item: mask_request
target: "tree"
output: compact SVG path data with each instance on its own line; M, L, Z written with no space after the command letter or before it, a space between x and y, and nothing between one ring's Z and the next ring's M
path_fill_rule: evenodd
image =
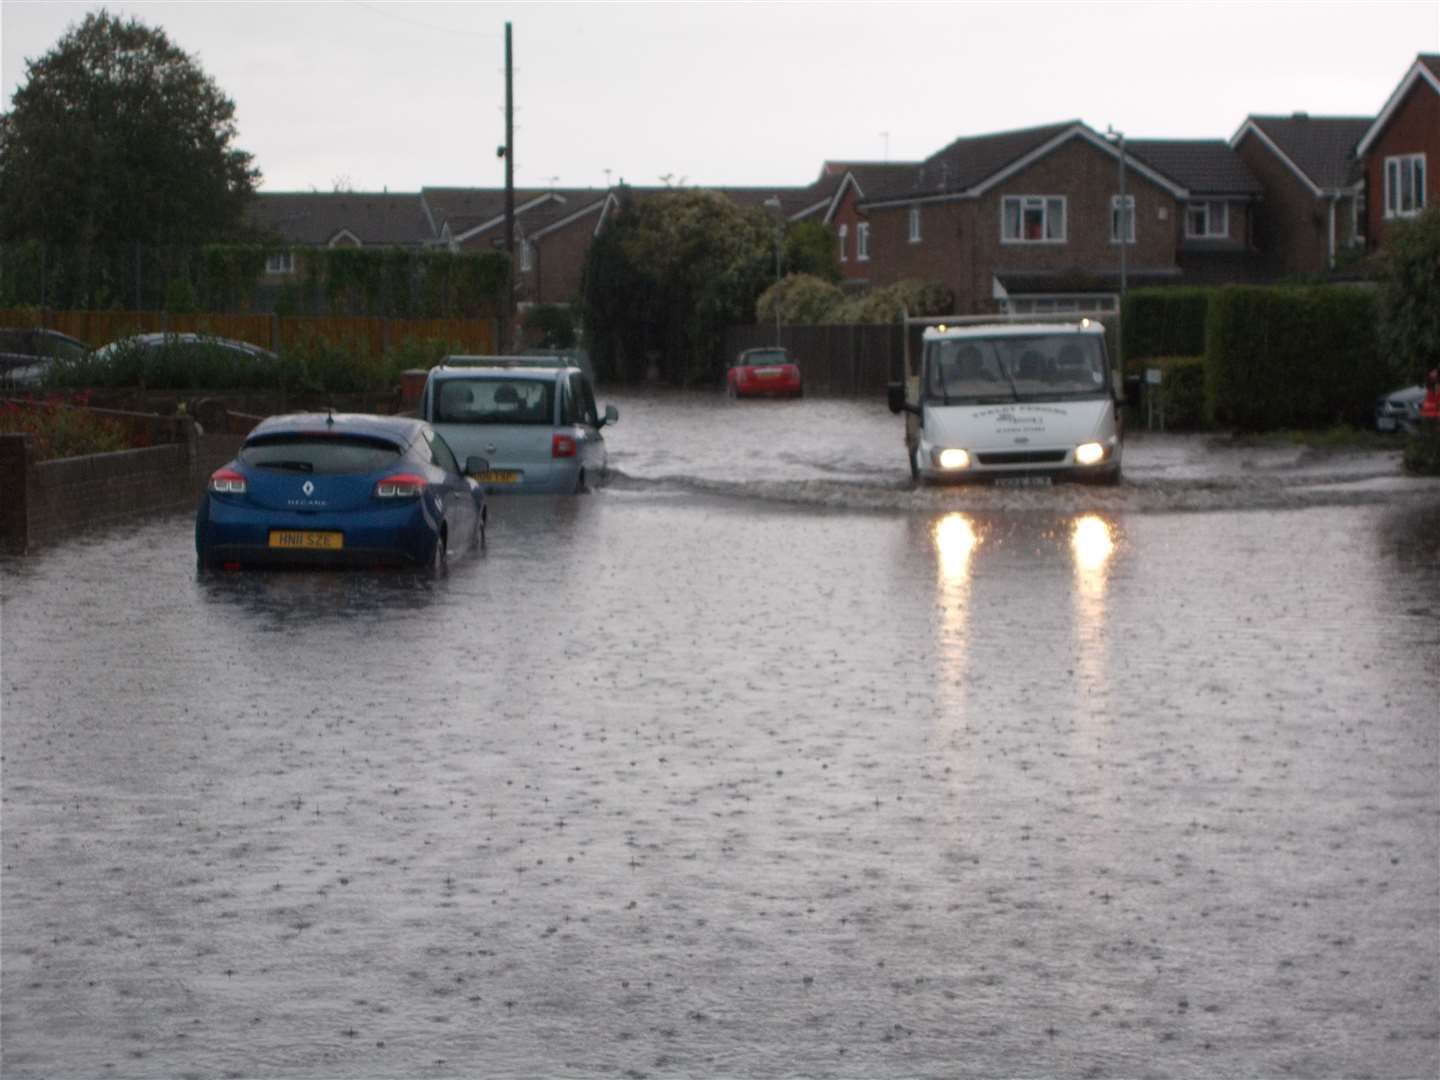
M1421 382L1425 373L1440 367L1440 202L1429 207L1416 219L1389 225L1388 246L1383 262L1380 327L1381 340L1398 379L1408 378Z
M676 384L718 379L724 365L723 342L725 326L751 320L755 299L773 277L772 223L760 209L741 209L721 194L691 189L674 189L637 199L623 192L620 211L593 244L587 257L583 294L585 335L598 371L611 378L632 379L645 375L652 361L660 377Z
M135 250L137 245L195 245L236 238L259 177L249 154L232 146L237 133L234 104L192 58L170 42L163 31L99 11L69 30L47 54L27 65L26 80L14 94L12 110L0 116L0 238L7 242L34 240L73 246L98 255Z
M842 277L838 259L837 236L829 227L820 222L811 220L797 223L786 230L784 245L784 266L787 274L808 274L831 283L838 283Z

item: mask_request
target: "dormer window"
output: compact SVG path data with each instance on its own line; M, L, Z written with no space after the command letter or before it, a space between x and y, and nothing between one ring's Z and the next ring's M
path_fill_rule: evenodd
M868 223L857 223L857 261L868 261L870 257L870 247L869 243L870 233L870 227Z
M839 254L839 261L843 263L847 261L848 255L847 250L848 228L847 224L840 224L838 228Z

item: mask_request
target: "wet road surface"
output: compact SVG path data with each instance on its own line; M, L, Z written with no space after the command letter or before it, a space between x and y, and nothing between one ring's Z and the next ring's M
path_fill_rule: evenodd
M706 399L619 399L623 420L608 435L617 477L593 497L495 501L488 548L438 580L404 574L193 574L188 517L154 518L3 563L0 1071L6 1077L758 1076L1431 1077L1440 1073L1440 506L1435 486L1399 478L1392 458L1134 440L1122 489L909 491L894 417L855 403L807 401L808 438L781 405L725 416Z

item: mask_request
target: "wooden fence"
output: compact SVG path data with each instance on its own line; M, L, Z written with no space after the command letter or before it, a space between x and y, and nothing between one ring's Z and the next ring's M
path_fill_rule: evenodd
M162 332L194 332L245 341L277 352L314 337L360 349L374 357L411 340L446 340L465 353L491 354L497 337L493 319L401 319L366 317L322 317L261 314L183 314L137 311L65 311L41 310L38 325L70 335L95 348L132 334ZM0 327L35 327L37 308L0 310Z
M779 331L779 341L799 363L806 392L842 396L885 396L887 383L903 379L903 328L895 324L854 325L782 326ZM727 327L725 355L730 360L742 349L776 345L777 327L763 324Z

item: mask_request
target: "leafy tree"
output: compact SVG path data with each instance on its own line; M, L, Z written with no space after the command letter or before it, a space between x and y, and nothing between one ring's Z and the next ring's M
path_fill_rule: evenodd
M830 228L818 221L803 221L790 226L786 231L784 245L784 267L787 274L802 274L811 275L831 283L838 283L842 277L838 259L837 238Z
M590 248L583 290L584 324L593 359L601 374L629 380L645 374L653 362L661 378L678 384L717 379L723 368L723 331L728 324L750 321L755 299L773 275L772 224L761 210L740 208L721 194L691 189L674 189L637 199L625 193L619 214Z
M1381 291L1380 337L1384 348L1394 366L1396 378L1409 378L1419 382L1427 371L1440 368L1440 202L1429 207L1415 220L1392 224Z
M0 236L6 243L31 239L73 246L82 260L128 258L136 245L197 245L237 237L259 176L250 154L232 146L237 133L234 105L193 59L173 44L162 30L100 10L70 29L48 53L28 63L25 81L14 94L12 110L0 116ZM76 272L91 276L88 265Z
M551 349L570 349L575 345L576 337L573 318L568 308L554 304L541 304L533 307L525 314L524 325L527 340L537 347Z

